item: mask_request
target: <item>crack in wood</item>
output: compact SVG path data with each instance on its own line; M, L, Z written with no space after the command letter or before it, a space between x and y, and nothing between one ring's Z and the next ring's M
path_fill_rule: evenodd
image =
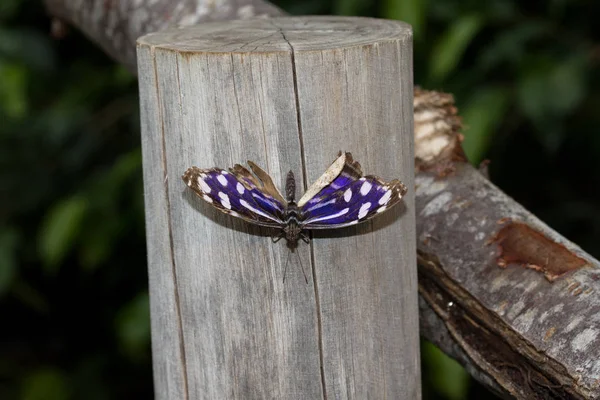
M295 99L296 113L300 147L304 190L308 189L306 162L302 126L301 114L298 87L296 65L295 52L293 46L287 38L282 28L278 26L271 21L272 25L278 28L283 39L288 45L290 49L290 54L292 70L293 88ZM323 396L323 400L327 400L327 396L325 376L324 365L323 342L323 334L322 327L321 310L318 286L316 274L316 266L314 252L314 248L312 244L312 233L309 233L311 240L309 244L311 265L313 280L313 284L315 296L317 324L318 345L321 383Z

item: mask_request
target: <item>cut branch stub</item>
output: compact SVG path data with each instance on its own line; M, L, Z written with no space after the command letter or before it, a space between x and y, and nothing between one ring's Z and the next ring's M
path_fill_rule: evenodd
M451 94L434 91L423 90L417 87L414 92L415 96L414 107L415 133L415 163L418 171L434 171L440 176L444 176L454 171L454 162L463 162L467 160L461 145L463 137L460 131L462 127L461 119L457 114L457 109L454 104L454 100Z
M420 396L416 267L415 263L412 44L411 27L399 22L359 18L309 17L210 23L192 28L168 30L141 38L137 44L140 83L155 385L158 399L244 398L377 398L414 399ZM379 175L387 181L399 177L408 188L403 207L395 207L368 223L333 232L320 232L310 245L297 249L311 283L306 286L298 263L292 259L285 284L282 279L288 251L282 243L272 244L269 234L211 209L188 190L179 177L189 166L227 168L249 159L264 168L279 185L291 168L303 190L327 168L340 150L351 151L366 173Z

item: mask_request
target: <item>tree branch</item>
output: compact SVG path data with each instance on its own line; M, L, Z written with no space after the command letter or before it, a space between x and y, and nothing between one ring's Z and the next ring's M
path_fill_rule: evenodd
M174 25L187 26L209 21L219 21L257 17L271 17L285 14L279 8L261 0L173 0L45 0L44 2L50 15L75 26L101 47L106 53L125 66L133 73L137 75L136 58L136 39L147 33L159 31Z
M547 226L492 184L478 171L468 164L461 148L460 120L450 95L415 89L415 144L417 173L416 204L421 323L421 334L462 363L473 376L503 396L522 399L571 398L591 399L600 398L600 282L598 262ZM140 36L176 23L186 25L207 21L283 14L279 9L259 0L225 0L218 2L188 0L168 1L45 0L51 14L72 24L83 31L108 53L135 73L135 40Z
M597 261L554 231L502 192L478 171L466 163L460 145L459 123L451 95L417 90L415 94L415 145L417 157L416 195L417 237L422 334L464 365L477 378L503 395L522 399L571 398L598 398L600 394L600 300L596 294L600 284L600 273Z

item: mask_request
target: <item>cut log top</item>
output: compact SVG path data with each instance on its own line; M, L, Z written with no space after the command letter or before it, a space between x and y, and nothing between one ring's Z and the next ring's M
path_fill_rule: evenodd
M138 40L138 46L150 46L182 52L243 53L270 52L289 52L291 47L296 51L310 51L345 48L399 40L412 40L412 30L410 25L397 21L352 17L289 17L231 21L227 23L219 22L207 23L194 27L173 28L163 31L146 35Z

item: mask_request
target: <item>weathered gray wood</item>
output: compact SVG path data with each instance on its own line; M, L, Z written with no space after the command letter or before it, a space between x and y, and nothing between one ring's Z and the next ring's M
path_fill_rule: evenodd
M186 388L185 363L182 340L182 323L176 281L176 272L171 249L170 224L168 213L169 206L168 191L164 167L165 159L163 144L165 130L162 119L162 105L158 103L156 74L144 74L139 78L140 96L140 112L144 116L141 120L141 128L144 133L144 140L142 140L144 164L154 166L154 168L144 168L144 185L145 211L147 218L147 226L153 229L146 229L148 248L148 265L158 266L149 275L149 283L152 293L150 303L152 319L154 380L157 399L185 399ZM140 64L149 65L153 63L152 55L147 52L140 52L139 56Z
M412 89L412 38L409 26L398 22L358 18L305 17L230 22L161 32L139 39L138 58L142 103L143 139L155 380L157 399L248 398L264 399L373 398L415 399L420 397L414 215ZM284 285L283 273L288 251L283 243L272 244L268 233L222 214L195 197L179 178L188 166L227 167L250 158L263 167L280 183L290 168L305 185L315 180L331 163L340 149L351 151L367 171L388 179L401 178L409 189L405 204L369 223L336 232L321 233L312 242L297 249L311 283L306 286L297 259L292 258Z

